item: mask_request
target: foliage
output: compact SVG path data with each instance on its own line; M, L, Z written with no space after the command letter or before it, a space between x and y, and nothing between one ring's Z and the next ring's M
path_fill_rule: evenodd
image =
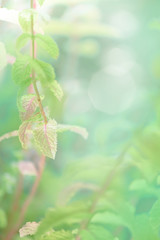
M103 37L107 36L117 39L119 31L102 25L97 24L97 18L94 23L90 24L90 18L95 17L95 11L90 15L87 9L73 13L73 23L60 21L55 25L56 20L52 20L47 24L45 16L31 4L31 8L19 12L19 23L22 29L22 34L14 41L16 48L14 52L17 56L12 66L11 72L13 81L12 89L16 86L18 91L17 98L17 104L21 123L16 131L7 133L0 137L0 150L2 154L0 161L1 166L0 173L0 238L8 240L49 240L53 239L60 240L158 240L160 236L160 194L159 190L160 180L159 172L160 166L159 156L160 152L159 144L160 140L159 123L159 99L157 95L152 101L155 117L147 118L147 123L143 122L144 116L139 120L137 109L132 112L126 111L119 117L108 116L93 109L86 121L84 111L89 108L86 98L81 98L83 108L81 114L77 116L80 104L75 99L81 91L76 89L83 83L86 90L87 84L86 80L91 78L91 74L83 79L86 69L89 73L91 64L96 73L98 60L106 63L104 57L100 59L100 46L104 55L103 42ZM63 92L61 85L65 88L65 83L59 84L60 76L70 83L69 97L75 95L68 108L68 113L62 117L62 112L64 107L63 102L66 95L66 88ZM7 65L7 46L0 42L0 71ZM116 52L116 59L121 68L116 67L114 75L119 71L123 78L127 67L131 69L132 62L128 60L124 64L125 72L119 60L120 54ZM55 36L56 42L51 36L38 29L44 20L47 32L54 31L59 33L62 37ZM79 67L78 72L82 80L77 85L71 81L70 76L75 78L74 64ZM88 133L85 128L76 125L87 125L90 133L88 143L84 142L77 134L87 139ZM152 73L159 79L158 70L159 62L157 61ZM69 36L73 48L71 53L65 36ZM43 9L44 0L37 0L38 5ZM67 117L73 124L62 124L58 122L67 121ZM112 71L113 66L109 65L106 71ZM79 24L82 12L86 14ZM77 26L77 36L72 36ZM68 3L65 2L61 11L65 9ZM98 87L105 88L99 84L96 90L101 92ZM102 6L106 1L99 1ZM102 75L97 75L99 81ZM92 56L96 60L91 62ZM75 114L70 114L72 109ZM87 153L84 158L85 148ZM14 121L13 115L10 121ZM31 55L29 49L31 44ZM144 115L144 110L140 115ZM78 51L78 57L75 56Z

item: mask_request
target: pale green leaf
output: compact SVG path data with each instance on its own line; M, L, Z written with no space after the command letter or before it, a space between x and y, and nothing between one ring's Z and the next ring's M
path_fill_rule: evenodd
M57 231L52 231L54 230L50 231L43 235L40 239L38 238L35 239L37 240L74 240L73 234L71 232L63 230Z
M63 91L61 87L57 81L55 79L49 86L50 90L54 93L55 97L60 101L62 100L63 96Z
M55 209L51 209L47 211L45 218L42 220L36 234L37 239L40 236L53 228L54 230L56 227L60 227L64 225L64 224L68 225L72 225L76 223L80 223L80 222L88 217L89 217L90 214L86 212L88 212L88 206L86 202L84 203L75 203L69 206L59 208Z
M45 0L38 0L39 4L42 5L43 5L43 4Z
M82 231L81 236L81 240L98 240L96 239L101 240L114 240L114 238L110 232L105 228L99 225L97 225L91 224L87 229L87 230Z
M153 229L152 228L150 223L149 218L147 215L143 214L141 215L137 215L135 218L135 224L133 226L133 239L136 240L157 240L159 239L158 234L154 233Z
M61 132L68 131L74 132L80 135L84 138L87 139L88 135L88 133L86 129L82 127L71 125L58 124L57 127L57 132Z
M32 69L36 72L36 76L37 80L39 80L44 86L48 86L49 83L53 82L53 81L55 78L55 73L53 67L49 64L45 62L35 59L33 61L32 59L31 65Z
M153 226L154 231L158 232L160 227L160 200L157 200L152 207L151 211L150 212L150 221L152 228Z
M6 66L7 62L7 56L4 44L1 42L0 43L0 71Z
M24 47L31 38L31 34L27 33L24 33L22 34L17 38L16 45L17 50L19 50Z
M38 148L42 154L50 158L54 159L56 154L57 148L57 138L56 127L57 125L55 121L53 120L51 120L46 124L43 123L36 127L33 132L34 140Z
M31 18L33 15L34 22L35 22L37 14L37 12L33 9L26 9L22 11L19 13L19 22L24 32L31 32Z
M31 83L31 76L30 78L31 72L30 61L31 61L30 57L25 55L26 56L20 56L18 57L13 65L12 70L12 76L13 80L15 83L16 84L21 86L21 87L25 86L25 87L30 85Z
M47 52L52 58L57 59L59 55L59 50L57 45L55 41L49 36L44 35L40 34L36 34L35 37L37 44Z

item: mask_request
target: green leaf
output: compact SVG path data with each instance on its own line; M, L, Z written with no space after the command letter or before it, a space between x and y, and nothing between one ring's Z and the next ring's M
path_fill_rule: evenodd
M34 10L36 9L26 9L22 11L19 14L19 22L21 26L23 31L26 32L31 32L31 18L33 15L33 18L34 22L35 22L37 14L38 13Z
M101 226L92 224L90 225L89 225L88 229L83 231L82 231L81 235L81 239L84 240L98 240L96 239L101 240L114 240L114 238L110 232L105 228Z
M30 62L31 60L29 56L23 55L25 56L20 56L18 57L13 65L12 70L12 78L15 83L16 84L21 86L21 87L25 86L25 87L30 85L31 83L31 76L30 78L31 73L31 69Z
M159 238L157 234L155 233L154 232L152 228L150 223L149 218L147 215L143 214L144 215L140 215L136 216L135 220L135 224L133 226L133 239L136 240L158 240Z
M22 34L17 38L16 45L17 50L19 50L24 47L31 38L31 34L27 33L24 33Z
M160 200L157 200L152 207L150 213L150 222L155 232L158 232L160 227Z
M35 59L31 61L31 65L32 69L36 72L37 81L38 79L43 85L44 86L48 87L49 85L49 83L53 82L55 78L55 73L53 67L49 64L45 62Z
M57 124L54 120L50 120L47 124L41 124L35 128L33 132L34 140L38 148L42 154L50 158L54 159L56 154L57 148L57 137L56 128Z
M36 73L36 79L40 81L43 86L43 87L47 87L52 91L60 102L63 96L63 92L60 86L56 80L55 79L55 75L54 68L49 64L45 62L35 59L31 61L31 67Z
M50 89L54 94L56 98L60 101L62 100L63 96L63 91L61 87L57 81L55 79L50 85L49 87Z
M39 4L42 5L43 5L43 4L45 0L38 0Z
M20 116L22 120L23 121L28 120L31 116L32 118L32 116L36 110L38 106L38 102L37 97L35 94L30 94L22 96L21 101L21 105L23 109L24 110L20 112Z
M5 228L7 225L7 218L6 214L3 209L0 208L0 228Z
M71 232L62 230L60 231L50 231L43 235L40 239L38 238L35 239L37 240L74 240L73 234Z
M26 121L22 123L19 128L19 133L18 131L19 135L19 139L21 143L23 148L26 149L27 147L27 145L29 137L27 132L31 127L31 123L32 125L31 121Z
M55 229L63 226L64 224L73 226L71 225L78 223L79 223L90 215L86 212L88 212L88 205L85 203L75 203L73 204L68 206L55 209L49 209L45 217L41 222L36 234L37 239L42 235L53 228Z
M57 132L61 132L68 131L74 132L80 135L84 138L87 139L88 135L88 133L85 128L80 127L78 126L70 125L58 124L57 127Z
M57 59L59 55L59 50L57 45L55 41L49 36L44 35L40 34L36 34L35 37L37 44L45 50L52 58Z
M7 62L7 56L4 44L1 42L0 43L0 71L6 66Z

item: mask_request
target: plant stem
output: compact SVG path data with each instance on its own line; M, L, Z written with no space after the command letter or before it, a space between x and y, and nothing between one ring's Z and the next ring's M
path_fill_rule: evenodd
M23 222L24 218L25 215L32 200L35 194L38 187L39 183L40 182L43 171L45 164L45 156L42 156L40 160L39 167L39 171L38 173L35 181L30 192L30 193L24 203L21 209L20 214L18 220L16 224L10 231L4 239L5 240L12 240L13 236L17 233L18 230L21 226Z
M23 185L23 181L24 179L22 174L20 172L17 185L15 191L13 202L10 210L8 216L8 225L5 231L6 235L8 231L9 230L14 219L13 216L14 218L13 212L17 212L18 208L19 209L21 194L22 196Z
M39 106L42 116L44 120L44 123L47 124L48 120L47 122L47 118L44 111L41 100L39 92L37 87L35 75L35 71L33 69L32 71L32 77L33 85L35 92L36 93ZM32 55L33 61L36 57L36 46L35 39L34 35L35 37L34 28L34 22L33 13L31 16L31 27L32 43L31 42L32 50ZM36 6L36 2L35 0L31 0L31 7L33 10Z
M131 145L131 143L127 144L127 145L119 156L115 165L108 175L107 176L102 186L96 194L90 207L88 211L89 213L93 213L100 199L105 193L108 188L113 180L116 174L119 167L123 161L124 159L124 157L127 151ZM75 239L77 240L81 240L80 234L82 230L85 230L87 228L90 221L90 219L88 219L83 221L82 220L78 234Z
M18 135L18 131L16 130L5 134L0 137L0 142L6 139L8 139L12 137L17 137Z

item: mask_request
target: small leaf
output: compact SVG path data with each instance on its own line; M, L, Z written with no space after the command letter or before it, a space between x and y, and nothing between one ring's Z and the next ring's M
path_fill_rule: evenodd
M40 34L36 34L35 37L37 44L45 50L52 58L57 59L59 55L59 50L57 45L55 41L49 36L44 35Z
M48 83L53 82L53 81L55 78L55 73L53 67L49 64L45 62L35 59L33 61L32 59L31 65L32 69L36 72L37 80L41 81L41 82L44 86L48 86Z
M19 139L21 143L23 148L26 149L26 146L28 141L28 137L27 130L29 130L31 126L31 122L30 121L26 121L22 123L19 128Z
M25 55L26 56L20 56L18 57L13 65L12 70L12 76L13 80L15 83L16 84L21 86L21 87L25 86L29 86L31 83L31 76L30 78L31 73L30 60L31 60L30 57Z
M36 232L39 225L39 223L33 222L28 222L19 230L20 236L20 237L24 237L30 235L34 235Z
M39 4L42 5L43 5L43 4L45 0L38 0Z
M60 101L62 100L63 96L63 91L61 87L57 81L55 79L50 85L49 87L50 89L54 94L56 98Z
M0 43L0 72L7 64L7 56L4 44L1 42Z
M16 45L17 50L19 50L24 47L31 38L31 34L27 33L24 33L22 34L17 38Z
M33 132L34 140L38 148L41 152L44 155L50 158L52 158L54 159L56 154L57 148L57 138L56 127L57 125L55 121L54 120L50 120L47 124L44 124L44 123L35 128Z
M37 14L38 13L34 10L36 9L26 9L22 11L19 14L19 22L21 26L23 31L26 32L31 32L31 18L33 15L34 22L35 22Z
M57 127L57 132L61 132L68 131L68 130L76 133L80 135L85 139L87 139L88 135L88 133L86 129L84 128L72 125L70 125L58 124Z
M21 105L24 111L22 112L21 110L20 114L22 121L28 120L34 113L35 112L37 107L38 107L38 102L37 98L35 94L30 94L22 96L21 101Z

